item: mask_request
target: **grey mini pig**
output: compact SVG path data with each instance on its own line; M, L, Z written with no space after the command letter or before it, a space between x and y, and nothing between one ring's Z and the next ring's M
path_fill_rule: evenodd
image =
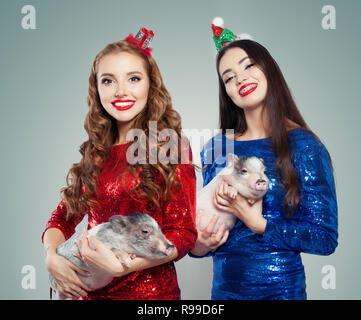
M140 257L144 257L152 259L160 259L173 254L174 246L170 244L163 234L157 222L147 213L138 212L126 216L118 215L110 217L109 222L103 223L96 226L88 231L88 236L94 236L101 241L119 257L127 253L128 261L121 261L126 263L130 263L129 255L134 254ZM81 259L77 258L73 253L80 253L76 241L83 237L84 231L78 231L70 238L57 247L56 252L83 270L90 272L90 276L86 277L79 275L80 280L90 288L95 290L104 287L112 281L113 277L106 273L90 270ZM51 286L57 292L56 284L50 273L49 273ZM59 294L59 299L64 299L65 297Z
M248 199L249 203L254 203L254 201L263 197L267 193L269 180L265 173L266 167L265 167L262 159L253 156L251 157L242 157L238 158L235 154L227 154L227 166L220 171L197 195L197 215L200 208L204 211L200 218L199 227L201 231L208 225L213 215L215 214L219 216L219 218L213 230L214 234L222 224L225 224L225 228L229 230L232 229L237 219L232 213L218 210L215 206L213 202L214 195L218 186L223 179L229 186L227 192L229 196L233 197L238 193Z

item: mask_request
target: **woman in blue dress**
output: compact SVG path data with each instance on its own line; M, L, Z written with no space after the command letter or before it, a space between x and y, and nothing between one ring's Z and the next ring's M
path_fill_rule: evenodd
M307 125L299 112L284 78L277 64L266 49L255 41L249 40L236 40L221 48L217 56L217 69L219 80L220 126L222 133L215 136L206 143L201 153L205 187L226 164L226 152L231 149L238 156L256 156L264 160L269 181L268 193L252 205L238 193L235 199L227 196L227 184L223 181L218 188L213 199L215 205L218 209L233 213L238 218L235 227L228 232L220 227L215 235L211 231L217 220L215 216L204 230L198 229L198 238L191 257L213 256L213 278L212 299L306 299L305 273L300 254L302 252L321 255L330 255L337 246L337 205L332 165L328 151ZM233 134L229 134L228 129L233 129Z

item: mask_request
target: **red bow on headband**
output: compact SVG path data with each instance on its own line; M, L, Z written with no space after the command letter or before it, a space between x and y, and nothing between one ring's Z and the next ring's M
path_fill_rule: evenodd
M144 27L140 29L135 37L131 34L129 34L127 38L123 39L136 46L146 57L150 58L151 54L152 48L149 47L150 43L152 40L154 36L154 34L152 30L148 30Z

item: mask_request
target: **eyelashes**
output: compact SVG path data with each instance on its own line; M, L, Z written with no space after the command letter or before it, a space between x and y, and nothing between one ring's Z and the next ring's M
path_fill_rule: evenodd
M234 74L233 76L231 76L224 81L225 85L226 84L230 81L235 78ZM248 64L245 68L245 70L246 70L254 66L255 64L256 63L252 63Z
M223 82L226 84L235 77L233 76L232 76L228 78Z
M112 82L110 81L114 81L113 80L105 78L103 78L101 82L101 83L106 84L108 84Z
M101 81L102 84L108 85L115 82L115 80L107 78L103 78ZM132 83L138 82L142 79L141 78L137 76L133 76L129 78L128 81Z
M131 82L137 82L141 80L142 79L136 76L134 76L129 79Z
M105 78L104 77L101 81L102 84L111 84L109 83L113 82L113 80Z
M255 63L250 63L252 64L247 65L245 69L245 70L255 65Z

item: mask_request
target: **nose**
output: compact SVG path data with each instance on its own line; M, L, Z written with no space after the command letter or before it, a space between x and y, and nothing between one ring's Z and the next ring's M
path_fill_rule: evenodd
M241 70L237 70L236 76L236 80L238 84L240 84L245 81L246 81L246 76L245 72L244 72Z
M115 89L114 96L118 98L123 96L126 95L126 89L124 84L118 82L116 86L115 85Z

